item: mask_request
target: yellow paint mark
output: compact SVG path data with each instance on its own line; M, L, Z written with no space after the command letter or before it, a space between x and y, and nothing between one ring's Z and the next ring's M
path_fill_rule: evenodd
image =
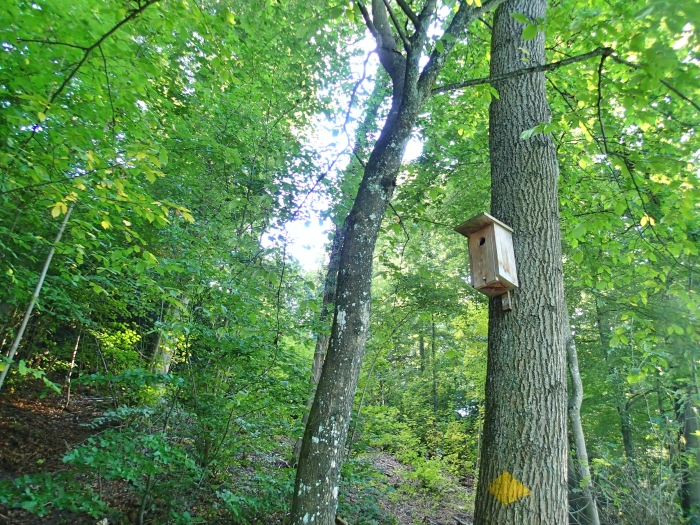
M490 484L488 489L491 494L503 504L506 505L510 504L524 497L528 496L531 492L527 487L515 478L514 478L509 472L505 471Z

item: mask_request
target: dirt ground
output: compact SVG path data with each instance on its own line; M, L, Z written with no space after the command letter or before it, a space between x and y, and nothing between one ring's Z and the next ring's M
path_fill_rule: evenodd
M40 397L40 388L35 391L29 388L15 393L4 392L0 397L0 479L12 479L24 474L43 472L57 472L66 470L66 466L61 460L68 450L84 441L96 431L87 425L100 415L106 404L104 400L88 396L73 396L67 411L63 407L63 400L54 396ZM59 511L40 518L25 511L0 506L0 525L31 525L94 524L95 520L88 517L80 517L65 511Z
M381 499L380 505L386 513L396 518L397 523L404 525L413 524L444 525L467 525L472 523L473 517L470 511L472 507L471 502L473 498L473 480L459 480L451 477L448 488L438 494L422 491L416 482L409 480L406 476L410 468L399 462L391 455L384 453L374 453L370 458L373 466L387 477L386 484L398 490L394 495Z
M0 399L0 480L12 479L24 474L67 471L67 466L60 460L67 452L101 430L88 425L109 407L109 400L86 395L74 395L68 409L64 410L63 401L55 396L41 398L39 389L33 391L28 389L17 393L4 392ZM393 516L395 523L403 525L467 525L472 523L473 480L450 479L449 486L438 494L424 491L408 476L409 468L387 453L371 452L368 458L375 469L382 474L380 485L393 488L380 496L377 503L385 515ZM96 525L96 520L87 516L79 516L66 511L57 511L41 518L22 510L0 506L0 525ZM133 522L128 512L136 503L127 489L114 482L102 484L89 480L110 507L124 511L123 524L127 525ZM358 495L350 494L350 499Z

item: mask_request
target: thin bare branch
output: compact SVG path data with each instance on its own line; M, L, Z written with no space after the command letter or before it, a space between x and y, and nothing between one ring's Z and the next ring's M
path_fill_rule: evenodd
M47 40L37 39L33 39L17 38L17 42L30 43L38 43L48 45L53 45L64 46L79 49L85 51L88 49L87 47L69 43L65 42Z
M470 7L462 0L460 4L460 8L454 16L445 33L451 37L443 40L443 49L441 53L436 49L433 50L429 61L420 76L419 85L419 89L424 97L429 96L438 74L444 65L446 58L454 47L455 43L462 35L470 24L475 20L487 13L495 9L506 0L488 0L484 2L480 8L476 7Z
M151 5L156 3L160 0L148 0L132 11L128 15L100 37L97 41L90 46L84 49L85 53L78 63L64 80L60 87L53 93L49 100L50 104L54 102L90 56L91 52L100 47L103 42L124 25L140 14Z
M613 51L611 48L599 48L594 51L559 61L547 64L525 68L496 76L473 79L458 83L447 84L438 87L432 90L430 94L435 95L449 92L473 86L485 84L538 72L543 72L555 70L562 67L587 60L594 57L604 57L611 56Z
M378 32L366 7L363 2L358 0L357 3L358 6L366 24L370 32L377 41L378 36Z
M79 62L75 65L59 87L50 97L44 114L48 114L51 105L60 95L87 60L93 51L101 46L103 42L128 22L135 18L151 5L156 3L160 0L146 0L143 4L139 4L138 8L132 11L123 19L105 33L95 42L91 45L83 49L84 53ZM19 156L19 152L23 151L35 136L40 124L32 125L32 131L30 135L24 142L9 164L8 168L14 165L15 161Z
M101 46L98 47L102 58L107 87L109 100L111 109L111 122L112 134L113 142L116 142L116 124L115 113L111 88L107 63L106 58L103 51Z

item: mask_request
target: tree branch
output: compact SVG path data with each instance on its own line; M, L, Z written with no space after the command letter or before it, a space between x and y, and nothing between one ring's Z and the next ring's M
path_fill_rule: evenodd
M111 111L112 122L111 122L113 142L116 143L116 124L115 113L112 94L107 63L106 58L103 51L101 46L98 47L102 58L107 87Z
M396 0L398 4L402 10L411 21L417 31L420 27L420 22L417 15L415 13L406 2L405 0Z
M358 0L357 4L363 16L365 22L370 32L375 39L375 41L378 41L379 37L376 27L374 25L370 15L366 7L363 2Z
M599 48L594 51L552 63L522 69L499 75L468 80L463 82L443 85L436 88L431 91L432 96L461 89L468 87L485 84L538 72L552 71L561 67L587 60L594 57L603 57L612 56L613 49L609 48Z
M147 0L103 35L94 43L90 46L84 49L84 55L78 63L72 70L54 94L49 98L49 103L53 103L62 92L70 81L76 75L78 71L86 61L90 55L92 51L101 46L104 41L121 27L140 14L151 5L159 1L160 0Z
M475 20L496 8L506 0L488 0L483 3L481 8L467 6L464 0L460 2L460 8L454 16L443 36L448 34L451 38L443 41L443 52L441 53L434 49L431 55L428 63L421 74L419 82L419 90L425 98L430 95L432 87L450 52L467 27Z
M391 8L389 0L384 0L384 3L393 23L403 43L405 51L409 51L410 43L397 18L392 8Z
M60 95L72 79L87 60L93 50L100 48L102 43L124 25L136 17L151 5L160 0L147 0L103 35L94 43L88 47L82 48L84 52L83 56L65 79L58 89L54 92L50 98L44 113L46 114L50 111L50 106ZM38 125L33 125L31 134L24 142L18 151L18 153L24 150L31 140L33 139L37 132ZM14 164L19 155L15 155L9 164L8 168L14 165ZM64 46L69 44L60 43ZM43 42L46 43L55 43L53 42ZM60 45L57 41L55 44ZM69 46L72 47L80 47L78 46Z
M433 15L435 11L437 2L434 0L428 0L418 16L418 27L416 28L416 32L414 36L414 40L420 40L424 38L427 34L428 25L429 20Z
M680 98L685 101L691 105L700 112L700 105L685 95L672 85L665 80L660 78L660 83L661 83ZM643 70L643 67L625 60L613 54L611 57L614 61L632 68L636 70Z
M88 49L87 47L69 43L56 41L45 40L37 39L33 39L17 38L17 41L25 43L26 42L37 43L49 45L57 45L70 47L80 49L84 51Z

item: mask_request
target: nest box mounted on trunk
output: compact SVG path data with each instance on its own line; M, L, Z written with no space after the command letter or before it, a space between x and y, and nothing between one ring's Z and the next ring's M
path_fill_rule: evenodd
M509 291L518 287L518 282L512 237L512 231L510 227L484 212L468 220L455 228L458 233L468 237L468 246L471 275L471 283L474 288L489 297L502 296L503 310L511 310L511 300Z

